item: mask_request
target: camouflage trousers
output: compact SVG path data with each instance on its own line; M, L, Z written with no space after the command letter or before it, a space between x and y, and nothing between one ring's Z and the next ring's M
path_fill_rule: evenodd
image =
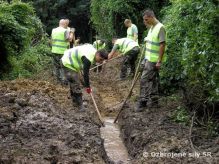
M83 104L82 95L82 90L80 84L79 73L76 72L70 69L63 66L64 67L64 71L65 77L67 80L69 84L70 88L70 92L73 103L74 103L78 106L82 105Z
M123 61L122 64L120 76L121 78L125 78L127 74L128 69L130 66L131 71L130 73L134 75L135 71L135 63L138 57L139 51L140 53L140 48L138 47L134 47L133 49L129 51L125 54L124 55Z
M61 61L62 55L58 54L53 54L53 61L54 69L53 73L58 81L61 82L65 81L64 80L64 76L63 67L61 63Z
M159 77L159 73L155 66L156 66L156 63L151 63L153 62L146 61L145 65L144 66L140 82L140 96L139 101L144 102L148 103L146 104L149 105L158 104L158 95Z

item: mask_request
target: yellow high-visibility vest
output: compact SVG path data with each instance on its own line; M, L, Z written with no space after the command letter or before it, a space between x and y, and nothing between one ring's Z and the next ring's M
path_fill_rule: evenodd
M137 30L137 26L133 24L132 23L131 28L130 26L127 30L127 38L134 40L134 33L133 29L136 28ZM138 39L135 41L138 42Z
M120 38L122 39L117 39L115 43L115 44L119 45L119 47L118 51L123 54L125 55L126 53L135 47L139 47L138 43L131 39L127 38Z
M83 69L83 63L81 59L84 55L91 63L92 64L94 63L95 55L95 54L97 50L93 47L94 46L90 44L86 44L84 45L78 46L71 49L65 51L63 57L61 59L64 66L74 71L78 72Z
M149 30L146 41L145 57L148 61L153 62L157 62L159 57L159 53L160 47L159 37L158 37L161 27L163 27L163 23L162 25L160 22L156 24L153 28L152 30L152 26ZM165 52L162 59L162 62L165 62L166 61L166 57ZM166 48L165 49L166 51Z
M52 30L52 32L51 37L52 35L52 53L63 55L65 51L66 50L67 50L69 46L69 42L65 39L65 32L68 30L62 27L58 27Z

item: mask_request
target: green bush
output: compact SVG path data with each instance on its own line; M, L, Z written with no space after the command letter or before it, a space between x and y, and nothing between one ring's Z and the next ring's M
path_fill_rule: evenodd
M70 19L70 26L76 28L76 37L80 36L82 44L83 43L91 41L92 37L92 31L89 22L90 13L89 12L90 0L73 0L75 1L69 0L21 0L24 2L30 2L35 7L37 15L38 15L45 26L44 28L45 28L47 33L50 34L53 28L58 26L59 19L66 18Z
M168 46L167 55L168 53L168 59L164 66L161 74L162 82L166 89L173 88L182 88L187 101L186 104L193 108L203 108L203 103L207 107L209 103L213 103L219 101L219 53L218 55L219 47L219 33L218 29L219 21L218 1L210 0L199 0L195 1L187 0L172 0L172 5L164 9L164 25L166 26L168 38L167 42Z
M171 117L173 120L173 121L184 124L184 125L188 125L189 124L190 116L188 112L184 107L180 106L178 106L176 110L173 112Z
M28 77L42 69L41 58L50 52L48 44L46 40L45 33L43 32L42 25L41 21L36 17L33 7L29 4L18 1L14 1L10 4L2 1L0 1L0 46L1 44L0 50L1 54L0 59L0 79L5 79L3 78L12 79L18 77Z
M91 19L93 26L98 34L99 35L103 38L105 38L111 41L112 35L116 35L120 37L125 37L126 35L126 28L124 25L124 21L127 17L131 19L133 23L137 25L139 30L139 38L141 41L142 35L142 33L145 29L145 25L143 25L142 14L145 9L149 8L153 9L155 13L158 17L159 19L161 8L168 3L168 0L131 0L133 1L125 0L92 0L90 9L91 13Z
M51 58L49 57L51 52L50 47L47 46L45 41L42 41L42 42L38 44L35 46L25 49L24 53L18 56L9 56L9 60L12 67L11 66L10 73L8 74L4 74L4 78L9 80L14 79L18 77L21 78L25 78L33 76L35 74L39 73L49 66L50 66Z

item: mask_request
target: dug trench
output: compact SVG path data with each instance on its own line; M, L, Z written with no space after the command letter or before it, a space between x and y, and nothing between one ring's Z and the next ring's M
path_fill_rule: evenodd
M112 123L121 105L122 100L126 97L132 80L128 79L123 81L118 80L121 59L105 65L103 72L97 74L91 71L91 83L93 90L94 96L101 113L105 120L105 128L102 128L89 95L84 92L84 98L88 103L88 110L84 113L78 112L77 108L72 105L68 87L63 87L54 83L52 79L45 79L48 81L30 80L26 80L4 81L0 82L0 163L92 163L96 164L107 163L128 163L132 164L147 163L218 163L219 149L219 137L206 138L204 132L197 127L193 127L193 136L192 140L197 152L210 152L211 156L192 156L194 151L191 147L189 130L189 126L176 123L171 119L172 113L179 103L172 100L161 101L162 108L146 110L140 113L134 113L134 106L139 90L139 84L136 85L132 95L120 116L117 124ZM173 153L177 154L182 153L186 153L186 157L154 156L160 152ZM191 157L187 158L189 153L191 153Z
M139 91L139 80L132 93L132 96L126 104L118 120L118 123L113 126L118 126L120 131L120 137L124 143L128 153L128 161L123 160L123 163L131 163L135 164L144 163L144 164L151 163L195 163L199 164L204 163L214 164L219 163L219 137L216 135L211 137L207 135L207 131L194 124L192 128L190 124L186 125L182 123L175 122L172 117L175 110L180 104L180 102L170 97L162 97L158 100L161 106L160 108L154 108L146 109L142 112L138 113L135 112L135 103L138 97ZM119 79L120 66L121 60L117 60L107 64L101 73L97 74L93 73L92 80L93 78L92 84L95 89L96 96L102 114L109 123L109 118L114 120L121 106L121 102L125 99L131 86L132 80L128 78L127 80L121 81ZM112 150L119 155L120 148Z

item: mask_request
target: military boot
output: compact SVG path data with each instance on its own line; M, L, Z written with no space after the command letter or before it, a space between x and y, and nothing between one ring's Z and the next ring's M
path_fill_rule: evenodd
M76 105L79 109L80 112L84 112L85 110L85 108L83 104L82 93L75 93L73 94L72 95L72 100L75 105L76 103Z
M138 112L142 112L144 109L145 107L146 109L147 103L146 101L138 101L136 105L136 107L135 111Z
M85 112L86 110L83 103L82 95L82 93L80 97L78 97L78 98L79 111L81 112Z
M150 108L160 108L159 101L158 97L154 97L152 98L148 101L147 106Z

